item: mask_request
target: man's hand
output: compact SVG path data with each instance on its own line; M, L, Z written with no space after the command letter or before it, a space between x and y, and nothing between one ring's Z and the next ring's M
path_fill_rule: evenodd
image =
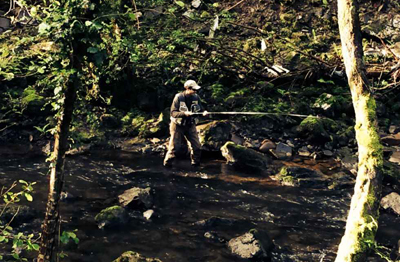
M194 114L190 111L186 111L184 112L185 116L190 116Z
M205 111L201 114L204 116L208 115L208 111Z

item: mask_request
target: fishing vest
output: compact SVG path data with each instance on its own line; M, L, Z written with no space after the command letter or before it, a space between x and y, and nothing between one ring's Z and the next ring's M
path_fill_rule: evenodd
M178 107L179 112L184 112L188 111L195 112L199 112L201 108L200 109L200 104L199 97L196 95L192 96L191 103L189 100L184 94L185 93L179 93L178 96ZM197 123L197 119L193 116L176 118L171 116L171 121L178 125L183 126L190 126Z

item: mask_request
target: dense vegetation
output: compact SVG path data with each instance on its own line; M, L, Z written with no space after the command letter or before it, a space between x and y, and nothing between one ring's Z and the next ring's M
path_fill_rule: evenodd
M72 139L78 142L85 142L95 137L104 139L104 132L99 129L102 120L111 115L119 119L122 124L121 132L126 135L137 135L139 126L132 126L132 120L149 119L168 107L173 95L182 88L182 82L189 78L195 79L204 87L202 95L209 111L242 111L287 112L303 114L323 113L321 106L326 103L333 105L335 109L330 117L341 117L343 113L351 115L350 96L346 86L340 56L340 45L335 14L335 2L323 1L289 1L285 3L271 2L246 1L237 5L231 2L205 2L125 1L68 1L68 6L60 2L41 3L37 1L27 1L23 7L18 8L7 15L30 14L15 27L1 35L1 120L2 140L21 137L12 130L26 129L37 138L39 130L44 133L54 127L53 111L60 109L57 102L70 76L75 75L80 79L79 104L76 108ZM387 86L390 80L387 70L396 57L389 53L388 57L368 56L369 67L375 92L389 111L397 112L399 105L395 99L396 85ZM383 14L389 13L399 3L391 2L374 2L372 6L368 4L363 8L365 23L363 27L367 36L377 41L377 32L389 47L397 41L398 35L391 32L389 25L383 24L379 15L370 15L370 8L380 7ZM382 118L381 124L388 128L390 123L391 113ZM365 48L382 43L365 39ZM280 65L289 71L281 71L272 65ZM386 31L376 31L387 26Z

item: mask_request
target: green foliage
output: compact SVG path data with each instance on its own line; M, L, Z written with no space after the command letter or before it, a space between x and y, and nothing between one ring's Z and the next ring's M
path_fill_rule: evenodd
M19 207L10 221L5 221L5 224L0 224L0 246L6 246L10 245L12 249L11 254L15 260L28 261L26 258L21 257L21 252L24 250L31 252L39 251L39 246L37 243L39 237L32 234L27 235L23 232L16 232L11 226L12 222L19 212ZM0 219L2 219L3 213L12 205L14 205L19 202L23 198L30 202L34 200L32 194L33 190L33 186L36 182L29 183L23 180L19 180L18 183L14 182L8 189L4 187L2 188L0 196L5 204L0 209ZM21 189L16 191L12 191L19 185Z
M213 84L211 87L212 94L211 95L212 98L217 100L221 100L225 97L226 91L226 90L222 84L216 83L217 84Z
M71 240L76 244L80 243L79 242L79 239L74 232L75 232L77 231L76 229L73 233L72 231L63 231L62 236L61 234L60 239L61 243L66 244Z

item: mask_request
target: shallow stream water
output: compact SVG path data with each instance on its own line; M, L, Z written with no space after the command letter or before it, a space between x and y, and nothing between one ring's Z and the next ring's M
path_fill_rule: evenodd
M126 251L136 251L145 256L158 258L165 262L215 262L244 261L230 254L226 241L243 234L254 228L267 231L276 245L273 255L272 261L334 261L335 253L344 229L346 217L353 188L349 187L336 190L292 187L283 186L270 178L282 165L291 163L274 162L265 173L255 174L235 170L221 159L204 159L200 167L192 168L189 164L189 160L180 160L172 169L164 169L161 156L147 156L119 151L99 151L84 155L68 157L66 163L66 175L65 190L69 195L69 200L61 203L62 229L70 231L77 229L77 235L80 240L79 244L69 244L62 249L69 255L62 261L87 261L110 262ZM34 196L34 201L31 205L38 216L25 226L27 231L38 231L44 214L47 195L48 165L43 157L19 157L4 157L0 161L0 185L11 185L12 181L23 179L30 182L36 181ZM150 220L138 217L117 228L99 229L94 220L95 215L103 209L116 204L118 195L132 187L150 187L154 195L154 213ZM398 241L400 234L400 219L393 215L382 213L377 240L384 245L393 245ZM341 168L333 162L309 163L299 162L301 165L319 169L329 176Z

